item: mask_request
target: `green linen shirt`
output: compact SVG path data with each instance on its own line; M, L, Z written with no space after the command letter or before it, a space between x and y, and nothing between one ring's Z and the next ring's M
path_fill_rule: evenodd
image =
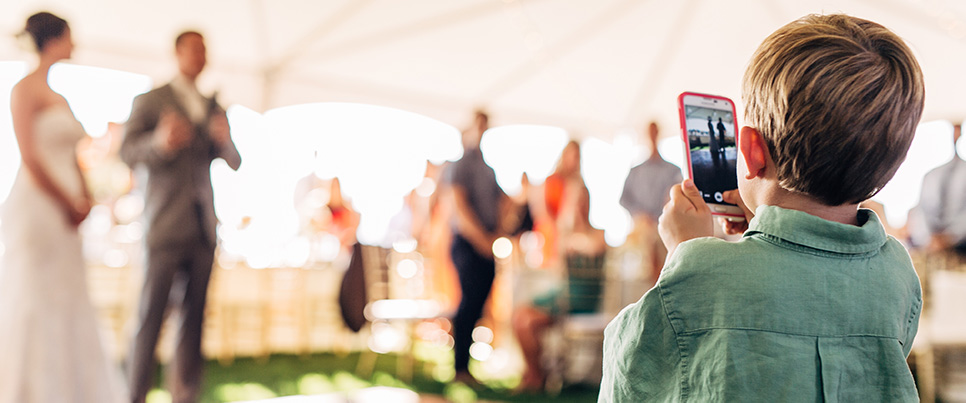
M916 334L922 302L920 285L908 254L899 242L886 235L877 216L870 210L858 210L859 227L832 222L803 212L762 205L740 242L729 243L715 238L699 238L682 243L664 268L657 284L635 303L625 308L606 328L600 402L698 401L750 402L871 402L918 401L917 391L906 361Z

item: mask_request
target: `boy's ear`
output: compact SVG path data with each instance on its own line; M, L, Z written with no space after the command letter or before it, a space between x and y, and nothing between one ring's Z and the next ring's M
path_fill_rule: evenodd
M745 126L741 128L738 138L739 144L739 148L744 158L743 159L747 169L747 174L746 179L750 180L756 177L764 177L767 164L768 152L762 136L755 128Z

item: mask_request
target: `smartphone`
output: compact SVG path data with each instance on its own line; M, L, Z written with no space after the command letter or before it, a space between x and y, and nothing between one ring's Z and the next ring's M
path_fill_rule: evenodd
M736 205L724 202L721 194L729 190L737 189L737 134L738 130L734 102L725 97L689 92L684 92L677 97L689 176L700 192L714 215L723 216L731 220L744 220L743 211Z

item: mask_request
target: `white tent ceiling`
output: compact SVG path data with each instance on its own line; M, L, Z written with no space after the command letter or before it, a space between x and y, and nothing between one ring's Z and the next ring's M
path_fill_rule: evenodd
M195 28L207 34L210 64L202 85L210 90L219 89L223 102L238 103L261 112L277 107L308 102L341 101L382 105L417 112L462 128L475 107L490 109L495 124L525 123L559 125L578 135L608 138L623 128L640 128L647 119L655 118L664 124L666 136L677 132L675 97L685 89L740 98L739 83L747 60L764 37L783 24L808 13L843 12L880 22L907 39L919 58L927 81L927 119L962 119L966 114L966 86L962 66L966 66L966 3L934 0L859 0L837 1L763 0L714 1L594 0L171 0L150 2L123 0L10 0L0 3L0 39L0 60L25 60L28 56L12 39L30 13L45 9L69 19L77 46L73 62L145 74L160 83L173 76L172 38L184 28Z

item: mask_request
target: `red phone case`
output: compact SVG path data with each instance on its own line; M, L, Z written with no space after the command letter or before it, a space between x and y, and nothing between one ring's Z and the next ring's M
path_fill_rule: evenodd
M721 96L691 92L684 92L679 95L677 100L679 113L680 125L684 146L684 150L688 173L688 177L693 181L693 174L690 147L690 143L687 132L686 123L686 118L684 108L684 98L687 96L696 96L721 100L730 103L735 121L735 126L738 127L737 120L737 116L735 108L735 103L729 98ZM712 212L713 215L745 218L743 214L731 214L719 212ZM735 129L735 142L738 142L739 131Z

